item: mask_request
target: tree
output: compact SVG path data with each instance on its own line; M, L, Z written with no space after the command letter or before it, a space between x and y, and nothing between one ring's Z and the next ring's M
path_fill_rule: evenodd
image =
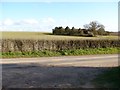
M98 33L98 35L105 35L106 33L104 29L102 28L101 28L97 31Z
M83 36L84 34L84 32L81 28L79 35L80 33L80 36Z
M75 28L73 26L72 28L73 32Z
M58 26L59 32L60 35L64 35L65 30L64 29L61 25L59 28Z
M66 35L70 35L70 28L67 26L65 29L65 33Z
M72 29L70 31L69 35L74 35L74 32L75 28L73 26Z
M58 35L58 27L53 28L55 29L51 29L53 30L53 34L56 35Z
M104 25L101 24L96 21L93 21L88 24L84 25L84 28L91 31L94 35L95 36L99 33L96 31L101 30L105 30L104 27L105 29Z

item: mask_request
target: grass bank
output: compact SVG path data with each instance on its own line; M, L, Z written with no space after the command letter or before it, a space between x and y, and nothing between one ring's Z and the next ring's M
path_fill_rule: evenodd
M0 53L0 54L2 57L3 58L12 58L27 57L45 57L60 56L70 56L83 55L87 55L102 54L117 54L118 52L119 49L120 51L120 48L114 48L116 47L112 48L93 48L95 49L92 48L84 49L66 50L54 51L50 51L46 50L40 51L26 52L12 52Z
M111 70L106 71L102 74L98 75L98 77L93 80L94 83L96 87L107 88L120 88L120 83L119 85L120 79L120 65L119 67L114 67L109 69Z

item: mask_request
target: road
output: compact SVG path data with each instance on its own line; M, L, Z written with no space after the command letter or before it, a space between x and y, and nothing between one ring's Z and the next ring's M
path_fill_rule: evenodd
M98 67L111 67L118 66L118 54L111 54L107 55L93 55L77 56L66 56L60 57L62 56L58 57L48 57L32 58L18 58L6 59L2 59L2 63L1 61L0 64L21 64L25 63L23 64L32 63L36 63L41 65L45 65L60 66L83 66Z
M50 57L32 58L23 58L1 59L0 65L2 65L2 83L3 87L8 88L50 88L72 88L76 87L74 88L92 88L97 87L93 84L92 80L98 76L96 75L98 75L110 69L109 67L113 67L118 66L118 56L117 54L111 55L93 55L77 56L73 56L55 57Z

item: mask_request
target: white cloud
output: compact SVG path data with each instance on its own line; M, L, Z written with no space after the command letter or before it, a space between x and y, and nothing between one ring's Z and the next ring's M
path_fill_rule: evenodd
M18 21L12 21L14 20L7 18L9 19L6 19L1 22L0 21L0 25L8 26L15 25L27 25L25 24L30 25L39 24L39 21L38 21L34 19L26 19Z
M8 18L9 19L5 19L2 23L4 25L13 25L14 23L14 21L13 20Z
M12 30L13 31L14 30L21 31L19 30L24 31L46 31L51 32L54 27L59 26L66 27L67 26L71 27L72 26L70 20L62 18L60 19L55 19L51 17L46 17L48 18L42 18L39 20L33 19L35 18L31 18L20 20L14 21L10 19L6 19L2 22L4 22L4 28L1 30L5 29L3 30Z

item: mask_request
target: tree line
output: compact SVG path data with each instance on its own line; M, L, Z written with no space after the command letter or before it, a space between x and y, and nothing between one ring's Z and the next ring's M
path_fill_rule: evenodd
M71 30L68 26L64 28L62 26L58 27L56 27L53 29L51 30L53 30L53 34L56 35L62 35L77 36L86 36L93 37L97 35L109 35L109 32L107 31L105 31L105 26L101 24L96 21L93 21L88 24L85 24L83 29L79 28L72 27Z

